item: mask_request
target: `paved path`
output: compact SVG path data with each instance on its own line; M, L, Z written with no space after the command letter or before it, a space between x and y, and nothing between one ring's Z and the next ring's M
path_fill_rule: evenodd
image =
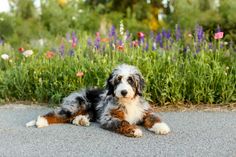
M236 157L236 112L179 112L160 113L162 118L169 124L172 130L171 134L166 136L156 135L142 128L144 137L138 138L129 138L101 129L98 124L94 123L89 127L83 127L66 124L67 125L55 125L45 128L40 129L34 128L26 128L25 123L37 117L37 115L46 113L52 109L44 107L18 105L16 106L0 106L0 156L7 157L7 156L16 157L26 156L34 157L38 156L59 157L65 157L69 156L84 157L84 156L91 157L124 157L128 156L133 157L135 156L140 157L142 156L147 157L183 157L187 156L202 157Z

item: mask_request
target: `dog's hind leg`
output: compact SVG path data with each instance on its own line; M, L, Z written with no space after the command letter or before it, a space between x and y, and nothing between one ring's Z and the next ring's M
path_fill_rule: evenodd
M71 120L72 116L70 112L62 109L61 107L58 111L53 111L46 114L42 116L38 116L38 118L36 120L34 125L39 128L46 127L50 125L50 124L63 123L69 123ZM28 124L27 122L26 126Z
M59 110L56 110L48 113L42 116L38 116L37 120L33 123L33 121L30 122L26 124L27 127L35 125L38 128L46 127L50 125L50 124L65 123L72 123L76 125L88 126L89 124L89 116L86 111L86 110L81 109L74 113L64 108L59 108Z
M89 117L87 111L89 107L88 106L88 102L87 102L83 91L82 91L78 93L73 93L71 94L67 97L63 99L63 102L61 106L58 110L55 110L37 118L37 120L32 121L26 124L27 127L34 126L40 128L48 126L51 124L62 123L70 123L72 122L73 124L80 125L88 126L89 124Z

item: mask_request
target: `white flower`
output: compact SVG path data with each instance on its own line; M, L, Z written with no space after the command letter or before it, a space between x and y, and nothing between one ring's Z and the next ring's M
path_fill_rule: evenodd
M9 59L9 55L5 54L2 54L1 57L2 59L7 60Z
M28 57L32 55L33 53L33 51L31 50L27 50L23 52L23 55L26 57Z
M219 8L220 6L220 0L214 0L213 5L215 9Z
M123 20L121 20L120 23L120 34L123 35L124 33L124 27Z
M76 19L76 17L74 16L72 16L72 20L75 21Z
M168 5L169 0L162 0L161 4L162 3L165 9L166 7L167 9Z

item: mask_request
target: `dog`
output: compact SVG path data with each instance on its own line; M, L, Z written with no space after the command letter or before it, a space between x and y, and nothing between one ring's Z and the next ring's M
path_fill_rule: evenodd
M142 130L138 128L137 124L142 124L146 128L151 131L155 133L164 135L169 133L170 129L168 125L161 120L150 106L148 102L143 98L142 93L145 84L144 79L141 73L135 66L123 64L116 67L112 72L106 82L105 89L84 89L78 92L71 93L71 94L63 99L63 102L60 108L48 113L48 114L42 116L38 116L38 118L26 124L27 127L36 125L35 126L39 128L46 127L52 124L61 123L71 123L75 125L85 126L89 126L91 122L96 122L100 123L101 127L108 130L116 132L129 137L142 137Z

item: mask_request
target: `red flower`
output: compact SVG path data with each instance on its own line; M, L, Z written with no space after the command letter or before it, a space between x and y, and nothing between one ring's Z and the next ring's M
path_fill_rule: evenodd
M146 37L144 36L146 35L142 32L138 32L138 34L137 34L139 39L142 38Z
M100 33L98 32L96 32L96 37L100 37Z
M18 51L21 53L25 51L23 47L19 47L21 48L18 48Z
M74 48L76 47L76 43L74 41L72 44L73 49Z
M101 38L101 42L109 42L110 41L109 38Z
M132 41L132 46L134 47L138 47L139 45L138 46L138 41Z
M219 39L223 38L224 32L217 32L219 33L215 33L214 38L215 39L217 39L215 40Z
M124 51L124 46L122 45L118 45L116 48L120 51Z
M47 59L50 59L54 57L55 53L51 51L47 51L46 56Z
M76 74L77 77L82 78L84 75L84 73L80 71L79 70Z

